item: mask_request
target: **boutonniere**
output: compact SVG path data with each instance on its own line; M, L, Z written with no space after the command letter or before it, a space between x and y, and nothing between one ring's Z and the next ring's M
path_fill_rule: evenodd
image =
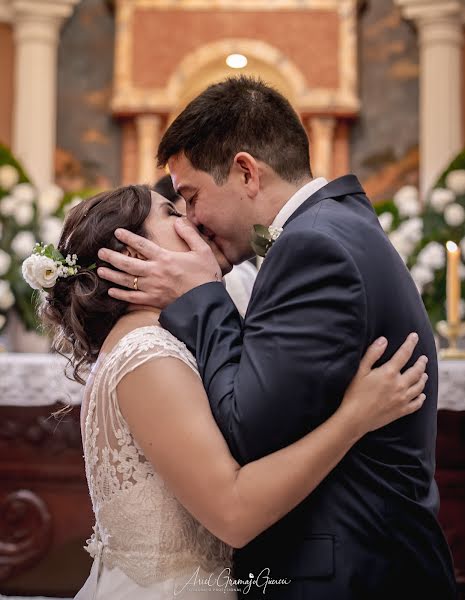
M263 225L258 224L253 226L251 244L252 248L257 255L264 258L274 243L279 237L284 229L271 226L267 228Z

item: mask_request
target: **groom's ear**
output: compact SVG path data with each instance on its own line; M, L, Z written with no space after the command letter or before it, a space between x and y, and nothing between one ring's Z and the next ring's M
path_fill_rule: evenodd
M259 166L255 158L250 154L246 152L239 152L234 159L234 165L246 189L249 196L253 198L258 194L260 186Z

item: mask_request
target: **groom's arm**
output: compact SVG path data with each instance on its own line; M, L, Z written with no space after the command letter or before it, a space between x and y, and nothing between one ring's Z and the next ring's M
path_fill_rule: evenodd
M215 418L235 458L242 463L248 462L286 445L300 437L326 419L336 408L346 387L356 372L365 344L365 294L359 273L350 257L338 243L319 231L285 232L271 249L259 275L244 326L223 285L219 283L209 283L196 288L181 297L162 312L160 323L185 343L195 354Z

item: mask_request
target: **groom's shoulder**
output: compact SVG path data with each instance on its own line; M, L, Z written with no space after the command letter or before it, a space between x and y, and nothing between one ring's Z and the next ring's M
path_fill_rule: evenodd
M311 237L318 233L344 245L357 238L366 236L370 237L374 235L378 237L381 232L377 216L370 202L366 196L348 196L335 198L329 197L303 211L285 225L285 229L289 234L293 234L297 238Z
M330 227L324 225L323 221L316 220L311 214L304 213L285 226L281 234L268 253L264 265L268 265L270 269L281 269L288 270L290 261L297 269L301 265L316 265L322 260L350 261L350 257L342 238L338 238L336 232Z

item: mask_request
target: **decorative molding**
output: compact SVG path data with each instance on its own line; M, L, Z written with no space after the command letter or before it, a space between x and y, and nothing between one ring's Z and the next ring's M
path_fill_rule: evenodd
M171 114L178 105L185 90L186 80L217 60L221 53L242 52L273 69L292 91L294 107L302 113L337 114L355 117L361 105L358 96L357 69L357 0L277 1L272 0L235 2L223 0L216 2L200 0L182 0L175 2L168 0L117 0L116 33L113 112L118 115L145 113ZM267 12L290 8L308 11L329 10L337 13L339 17L339 87L334 89L310 87L304 76L290 58L268 43L260 40L229 38L201 46L182 59L166 86L161 88L140 88L132 83L133 37L133 21L137 9L153 9L190 10L204 9L217 10L262 10Z
M36 18L51 19L56 19L60 22L70 16L73 10L74 6L80 2L80 0L10 0L12 11L13 9L14 16L28 16Z
M420 42L423 46L433 44L453 43L459 46L463 46L463 30L462 21L465 17L465 4L464 0L395 0L396 4L401 8L403 16L407 19L411 20L416 24L420 38Z
M50 513L44 501L32 491L20 490L11 493L0 499L0 582L38 562L51 544L52 538L52 522Z
M404 17L415 21L420 20L437 20L441 18L456 17L463 14L465 10L464 2L461 0L394 0L396 5L401 9Z

